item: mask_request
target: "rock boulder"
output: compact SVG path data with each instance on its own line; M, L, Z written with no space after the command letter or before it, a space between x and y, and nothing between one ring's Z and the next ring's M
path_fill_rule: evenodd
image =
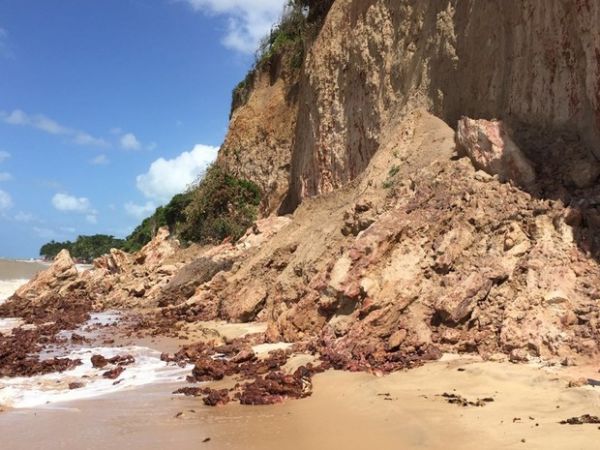
M535 181L536 177L533 165L510 137L502 121L475 120L464 117L459 120L456 138L457 146L460 153L469 157L476 168L492 175L498 175L501 181L512 181L521 186L529 188Z
M56 257L52 265L46 270L41 272L28 283L16 291L15 296L22 298L32 300L45 296L52 292L77 280L78 276L78 272L74 262L71 257L69 252L65 249L60 252Z

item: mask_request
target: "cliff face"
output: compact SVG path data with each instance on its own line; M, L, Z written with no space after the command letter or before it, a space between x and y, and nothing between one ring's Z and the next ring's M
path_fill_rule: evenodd
M299 80L297 102L283 102L292 85L276 78L256 86L247 105L235 112L221 159L265 187L276 173L278 189L266 190L266 212L294 212L290 225L250 253L232 271L209 282L175 313L185 317L191 307L200 318L268 321L270 338L297 342L317 336L320 351L337 355L340 368L356 363L374 367L393 363L404 355L429 356L432 345L444 351L478 352L488 358L500 351L522 361L531 355L553 358L599 354L600 317L597 309L600 250L599 164L593 153L600 155L600 6L599 2L556 0L335 0L315 40L307 43L305 60ZM456 149L454 127L462 116L503 121L464 121L462 144L488 142L466 157ZM251 148L237 161L226 155L236 139ZM523 189L504 181L516 180L508 174L522 174Z
M263 200L261 206L261 214L266 216L277 211L288 190L291 154L297 113L297 93L298 71L291 69L285 58L275 58L250 75L244 88L246 98L238 105L234 105L228 135L219 152L218 163L231 173L241 178L250 179L259 185L263 193Z
M205 321L266 322L266 333L247 336L249 341L226 340L234 358L213 361L203 343L178 352L197 364L192 374L199 380L217 365L215 380L234 369L226 363L256 364L245 344L284 341L321 358L328 368L388 372L442 357L443 353L474 353L494 361L507 355L515 362L538 358L554 364L597 364L600 353L600 167L593 153L600 155L600 2L586 0L338 0L323 1L314 34L292 36L305 46L302 69L294 69L285 53L268 57L238 91L227 138L217 162L233 174L256 182L263 189L262 218L239 241L181 249L163 232L133 257L117 250L96 261L93 271L77 274L67 254L1 306L0 317L22 316L35 323L63 320L66 312L70 325L82 323L90 310L133 308L143 316L132 326L136 334L143 327L157 334L205 336ZM290 381L301 395L311 369L299 367ZM290 388L279 384L282 374L273 372L261 379L280 395ZM258 377L248 401L272 401ZM267 366L239 366L234 373L255 376ZM293 212L292 216L276 217L273 212ZM166 361L184 361L166 354Z
M305 198L335 189L361 173L381 144L380 139L385 129L406 111L422 105L454 127L461 115L488 118L500 118L512 125L525 125L556 133L567 128L580 134L590 150L600 156L600 3L587 0L492 0L488 1L466 0L399 1L337 0L330 10L323 28L307 55L300 91L301 99L291 166L291 187L284 211L291 211Z

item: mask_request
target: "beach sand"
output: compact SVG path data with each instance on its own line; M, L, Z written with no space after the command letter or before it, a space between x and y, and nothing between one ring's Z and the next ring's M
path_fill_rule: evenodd
M104 449L108 448L147 449L193 449L204 448L244 450L261 449L509 449L513 448L542 449L597 449L600 432L598 425L560 425L558 421L588 413L595 415L600 412L600 392L591 387L567 388L567 376L597 374L597 368L578 368L579 373L569 373L566 369L542 368L533 364L521 365L477 361L472 359L458 359L432 363L420 368L383 377L377 377L363 373L329 372L315 376L313 397L274 406L249 407L234 404L216 408L205 407L200 399L173 396L168 393L183 385L152 385L103 397L33 410L15 410L0 414L0 430L11 430L3 435L2 449ZM472 401L488 396L495 400L482 407L464 407L449 403L441 396L444 392L458 394Z

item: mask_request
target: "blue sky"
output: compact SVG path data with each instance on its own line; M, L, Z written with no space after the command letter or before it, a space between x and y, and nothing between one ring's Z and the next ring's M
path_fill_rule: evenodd
M258 42L280 15L285 0L0 0L0 257L32 257L37 255L40 245L49 240L75 239L78 234L105 233L123 237L144 217L195 178L213 158L226 133L232 88L244 77L254 58L253 52Z

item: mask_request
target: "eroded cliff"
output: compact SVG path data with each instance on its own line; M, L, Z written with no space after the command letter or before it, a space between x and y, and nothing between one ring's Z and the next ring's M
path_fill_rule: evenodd
M229 131L219 153L218 163L229 172L238 177L252 180L260 186L262 193L261 213L266 216L278 210L289 189L290 165L298 107L297 97L299 70L291 67L288 54L272 58L250 73L248 77L237 89L232 110Z
M597 352L595 281L598 275L597 209L594 202L600 170L595 154L600 155L600 4L588 1L483 1L468 0L398 1L338 0L333 3L316 38L307 42L306 55L299 80L297 109L287 111L295 124L290 150L289 190L279 213L294 212L292 224L203 293L213 315L232 320L268 319L273 339L301 340L314 335L346 355L346 362L380 354L379 364L398 348L425 353L432 344L447 350L514 353L514 358L564 356L574 352L589 356ZM498 141L503 145L510 141L530 168L524 183L479 173L453 142L453 130L461 116L502 120L507 134ZM263 161L269 154L256 155Z
M381 145L382 132L395 119L416 106L424 107L454 127L461 115L479 118L500 118L514 126L523 125L559 135L565 129L576 132L584 141L588 149L600 157L600 4L586 0L507 0L486 1L466 0L400 1L336 0L320 33L307 55L300 91L301 101L292 156L291 187L286 207L290 212L306 197L333 190L359 175Z
M600 4L590 1L542 0L397 0L335 0L315 33L305 38L302 67L292 72L284 54L258 67L243 98L233 111L229 132L218 162L236 175L253 180L263 189L262 214L293 212L289 217L270 217L253 226L240 242L194 248L168 272L147 269L145 260L128 266L135 283L130 290L121 273L110 278L115 283L98 292L107 261L82 280L94 294L94 308L115 307L124 296L126 304L156 308L145 326L157 324L159 330L186 330L204 320L267 321L269 331L260 339L293 342L339 369L388 371L440 356L442 351L479 353L484 359L507 355L516 362L536 357L568 364L575 358L598 358L600 338L600 184L600 166L593 154L600 153ZM137 284L154 276L158 281L137 290Z

